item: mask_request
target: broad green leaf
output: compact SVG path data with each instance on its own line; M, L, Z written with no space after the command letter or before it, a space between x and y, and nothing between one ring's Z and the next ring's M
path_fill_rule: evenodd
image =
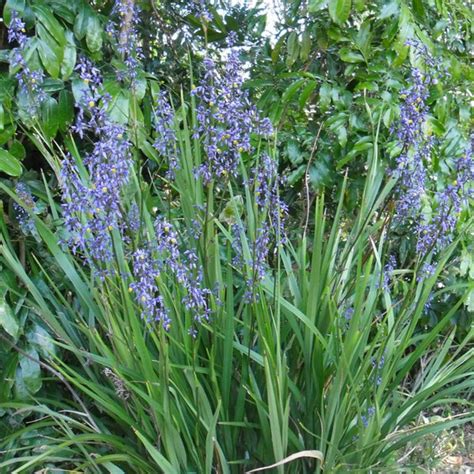
M39 356L37 350L30 346L25 352L25 354L19 353L19 366L16 375L16 381L18 384L19 378L29 394L34 394L39 391L42 385L41 374L41 369L39 363Z
M286 103L290 101L299 89L305 84L306 80L307 79L298 79L287 87L282 96L281 100Z
M41 104L41 116L42 126L44 131L49 138L53 138L56 134L59 128L60 124L60 120L59 109L57 101L53 97L49 97Z
M328 1L329 0L309 0L308 5L308 10L311 14L312 13L319 11L327 7Z
M5 127L4 130L0 131L0 146L1 146L8 142L13 135L14 137L15 132L15 128L11 125Z
M60 69L60 62L57 56L51 47L43 40L39 39L37 44L37 48L42 64L48 73L54 78L58 78Z
M324 111L328 109L331 102L331 93L332 89L330 85L327 83L323 83L320 88L319 95L319 107L320 105L322 111Z
M350 63L355 63L364 62L364 57L359 52L353 51L348 48L344 47L339 51L339 55L342 61Z
M311 52L312 46L311 34L309 30L305 30L303 33L301 42L300 57L302 61L306 61L308 58Z
M10 146L9 151L13 156L19 160L23 160L24 159L26 155L26 151L24 146L20 141L16 140L14 140Z
M311 79L303 89L300 95L299 99L299 103L300 107L304 107L310 96L317 86L317 81Z
M3 296L0 300L0 327L4 329L16 342L19 334L19 325L14 314L9 305Z
M83 0L79 8L79 11L76 17L74 25L74 34L78 40L82 40L86 35L89 18L93 15L93 13L90 7L87 2Z
M271 57L272 61L274 64L278 61L281 49L283 46L285 42L285 36L281 36L278 40L273 49L271 53Z
M406 44L407 40L413 37L414 33L414 27L412 19L412 14L408 7L404 4L402 4L400 12L399 23L399 31L397 40L394 45L394 49L398 54L398 56L394 62L394 65L397 66L403 63L407 56L409 48Z
M77 54L73 36L72 32L68 31L66 34L67 43L64 48L64 52L63 59L61 65L61 74L64 80L68 79L72 73L74 69L76 62L76 58Z
M66 38L65 34L64 29L59 22L50 11L46 7L36 4L32 6L32 7L37 19L45 28L58 44L62 49L66 44Z
M341 25L348 20L350 14L351 8L351 0L329 0L329 13L333 21L338 24Z
M71 83L71 88L75 102L79 103L83 102L84 98L87 94L89 90L89 87L83 80L79 79L73 79Z
M287 147L286 148L289 160L294 165L299 165L303 160L303 154L302 154L299 146L297 141L293 140L289 140L287 143Z
M68 90L64 90L60 92L59 97L58 108L59 126L62 131L65 131L74 120L74 97L72 93Z
M298 36L296 32L292 31L289 35L287 41L287 54L286 63L288 67L292 66L296 60L298 56L299 50Z
M391 16L392 16L396 15L399 11L399 2L395 0L388 2L383 4L383 5L378 16L379 19L385 19Z
M422 0L413 0L413 10L416 16L417 15L421 20L424 18L425 14L425 9Z
M129 116L129 104L130 100L128 95L124 91L120 91L119 93L113 96L108 110L110 118L116 123L125 124L128 122Z
M87 24L86 37L86 43L89 50L93 53L99 52L101 50L103 41L102 34L102 30L100 22L98 17L95 15L89 17Z
M35 323L32 328L27 332L26 337L30 344L36 348L43 357L48 358L56 353L56 347L49 333L42 327Z
M14 156L4 149L0 149L0 171L14 177L20 176L22 172L22 168L20 163Z

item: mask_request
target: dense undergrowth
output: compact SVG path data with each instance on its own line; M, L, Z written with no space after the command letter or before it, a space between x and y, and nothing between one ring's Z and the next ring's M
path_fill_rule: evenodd
M279 132L254 104L247 88L236 35L229 34L220 56L210 48L201 63L193 63L180 95L159 83L159 72L142 70L150 59L140 34L139 8L130 0L115 4L106 23L91 7L80 6L74 37L64 27L68 14L54 16L39 2L7 2L11 87L8 109L22 142L10 137L0 165L11 177L0 182L3 204L0 216L0 375L0 472L166 472L246 472L276 463L275 472L384 472L396 468L403 449L423 438L474 421L472 406L474 363L472 316L474 285L472 200L474 169L468 137L460 136L438 174L432 170L443 142L432 137L431 102L440 82L449 80L449 73L415 37L402 45L412 51L396 119L390 125L390 156L387 160L386 104L361 95L367 126L363 161L354 169L340 170L334 188L312 190L309 175L311 161L318 161L317 140L308 161L298 197L286 178ZM41 173L21 165L14 155L26 147L42 155ZM46 51L47 25L63 51L59 71ZM114 64L101 63L102 34L94 36L92 24L108 33ZM219 12L201 6L191 16L210 35L207 26ZM38 37L26 36L31 20L35 20ZM339 23L341 0L329 10ZM356 180L361 189L354 195L350 190ZM90 52L76 50L82 40ZM348 195L358 199L348 209Z

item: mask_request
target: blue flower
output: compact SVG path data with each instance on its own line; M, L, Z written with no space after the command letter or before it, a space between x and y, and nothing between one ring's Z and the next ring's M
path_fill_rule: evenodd
M236 177L241 154L252 150L251 141L251 135L265 137L272 133L272 128L269 120L260 118L258 111L250 102L248 92L242 88L244 78L241 64L237 50L233 47L236 39L235 34L230 34L228 42L230 52L223 71L219 70L212 59L207 58L203 61L204 73L203 81L191 92L198 98L197 115L198 126L195 132L195 137L201 139L205 153L205 159L201 165L196 171L196 175L202 177L204 182L208 183L212 180L226 180L232 176Z

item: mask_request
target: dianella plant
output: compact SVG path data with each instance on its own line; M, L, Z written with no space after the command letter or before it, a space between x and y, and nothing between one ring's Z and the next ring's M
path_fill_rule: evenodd
M0 319L2 345L10 349L0 370L6 383L0 388L0 472L31 472L42 469L89 472L240 473L271 466L278 472L379 472L398 464L407 446L429 434L438 433L473 420L472 403L474 365L471 328L461 333L453 321L474 290L474 282L452 284L442 275L458 262L459 249L472 233L473 161L467 144L463 155L454 157L448 183L435 185L426 171L436 146L426 128L430 88L443 78L419 43L409 45L421 58L403 94L399 121L392 131L399 143L399 154L391 171L381 164L379 130L384 111L367 105L373 146L368 150L362 198L355 218L345 216L343 203L349 177L342 175L337 205L326 205L323 192L310 204L302 226L281 197L285 185L275 147L277 132L255 106L244 84L245 71L232 33L220 57L210 52L192 72L191 94L178 96L160 86L156 74L142 72L138 6L127 0L114 7L106 30L121 62L105 72L87 56L79 57L73 71L74 118L61 140L52 138L33 114L24 130L51 168L42 179L0 183L9 204L0 215L0 263L2 267ZM11 14L10 39L20 44L13 58L18 88L42 101L34 86L42 81L41 73L29 74L21 52L24 24L19 13ZM396 255L397 231L407 225L416 237L417 256L402 265ZM449 293L456 299L434 326L423 323L431 303ZM429 420L424 414L451 405L457 410ZM422 204L428 194L436 196L430 214ZM114 89L117 83L128 89L127 101Z

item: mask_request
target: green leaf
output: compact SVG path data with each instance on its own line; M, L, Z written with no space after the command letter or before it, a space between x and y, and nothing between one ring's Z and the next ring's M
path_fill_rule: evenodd
M40 5L33 5L32 8L35 14L38 21L42 24L59 46L63 48L66 44L66 38L65 33L63 28L59 22L51 13L48 9Z
M281 36L275 45L271 53L271 57L272 61L273 64L277 63L280 53L282 47L285 42L285 36Z
M293 65L296 60L298 56L299 50L298 36L296 32L295 33L294 31L289 34L287 42L287 53L286 64L289 68Z
M9 151L13 156L19 160L23 160L26 156L26 152L25 148L22 143L17 140L15 140L10 146Z
M59 109L57 101L53 97L49 97L41 104L41 118L44 132L49 138L53 138L56 134L59 128L60 124Z
M86 39L86 43L89 50L94 53L101 51L103 41L102 36L102 30L99 19L96 15L89 17L87 24Z
M3 131L4 129L4 118L5 120L4 109L3 104L0 103L0 131Z
M41 369L39 363L39 356L37 350L30 346L25 352L26 354L19 353L19 366L16 375L16 383L20 382L26 389L29 394L34 394L40 390L42 384L41 375Z
M303 33L301 42L300 57L302 61L306 61L308 59L309 55L311 52L312 45L311 34L309 30L305 30Z
M413 0L413 10L418 17L422 20L423 19L425 15L425 11L422 0Z
M364 62L364 57L360 53L353 51L346 47L344 47L339 51L339 55L342 61L350 63L355 63Z
M19 177L22 173L22 168L20 163L14 156L4 149L0 149L0 171L14 177Z
M108 110L110 118L116 123L125 124L128 122L129 114L129 96L124 91L120 91L119 93L113 96Z
M64 49L64 53L63 58L61 65L61 73L64 80L66 80L72 73L74 69L76 62L76 55L77 57L76 48L72 32L69 31L66 33L67 43Z
M394 0L395 1L387 2L389 3L384 3L382 7L378 16L379 19L383 19L396 15L399 11L399 2Z
M37 49L42 63L47 72L54 78L58 78L60 69L60 62L57 56L51 47L43 39L39 39L37 43Z
M322 111L324 111L328 109L331 102L331 94L332 90L331 86L327 83L323 83L320 88L319 95L319 104L320 106Z
M287 180L288 185L290 186L294 184L300 180L304 174L306 169L306 165L302 164L298 168L288 175Z
M29 341L31 345L35 347L43 357L48 358L56 353L56 347L49 333L42 327L35 323L32 328L31 328L26 335L27 340Z
M298 79L287 87L282 96L281 100L286 103L290 101L296 93L306 81L306 79Z
M347 21L349 17L351 9L351 0L329 0L329 13L331 17L334 22L340 25Z
M8 142L15 133L15 127L11 126L6 126L3 131L0 131L0 146L1 146Z
M403 63L406 58L408 54L409 48L406 44L407 39L412 38L414 34L414 27L412 19L412 14L409 8L404 4L402 4L400 12L399 25L399 31L397 40L394 45L394 49L398 54L398 56L394 62L394 66L398 66Z
M59 95L58 114L59 128L63 131L67 130L67 129L74 119L74 98L72 93L66 90L62 90Z
M299 165L303 160L303 154L302 154L299 146L297 141L293 140L289 140L287 143L287 154L290 161L293 165Z
M299 99L299 103L300 107L304 107L310 96L317 86L317 81L313 80L312 80L308 82L308 83L304 88L301 93Z
M12 336L15 341L15 343L18 338L19 332L19 325L10 307L3 296L0 300L0 326L11 336Z
M308 10L311 14L312 13L322 10L322 9L326 8L327 4L328 4L328 0L309 0L308 5Z
M73 30L75 35L78 40L82 40L86 35L89 18L91 17L93 13L91 9L87 3L84 0L79 7L79 11L76 17Z

